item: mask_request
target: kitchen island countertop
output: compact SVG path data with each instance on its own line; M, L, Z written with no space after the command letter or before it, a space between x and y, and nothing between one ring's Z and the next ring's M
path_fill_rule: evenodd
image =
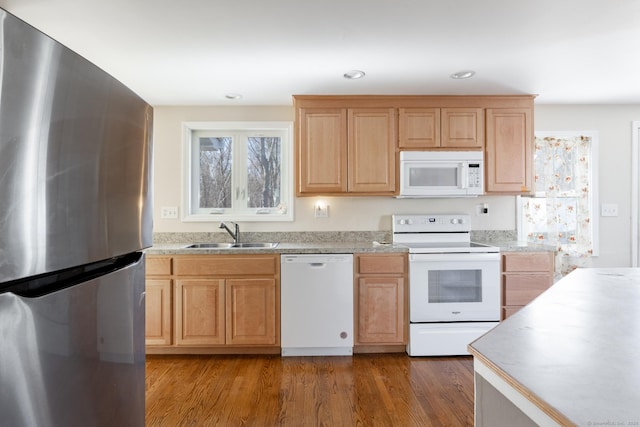
M476 369L476 426L520 425L511 418L500 424L495 418L501 412L508 412L508 401L540 425L615 426L640 426L640 269L626 268L595 268L576 270L558 282L530 304L469 345ZM491 391L483 394L483 384L489 382ZM507 396L507 400L490 396L498 395Z

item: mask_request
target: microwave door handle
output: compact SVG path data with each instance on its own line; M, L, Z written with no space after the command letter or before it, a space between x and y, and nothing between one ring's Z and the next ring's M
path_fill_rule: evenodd
M461 189L467 189L468 187L468 176L467 169L465 163L460 162L458 168L458 175L459 173L458 179L459 185Z

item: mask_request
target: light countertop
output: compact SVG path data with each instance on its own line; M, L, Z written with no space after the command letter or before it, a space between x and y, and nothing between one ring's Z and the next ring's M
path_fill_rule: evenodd
M186 248L192 243L169 243L155 244L150 248L145 251L149 254L158 255L169 255L186 254L190 255L201 254L244 254L267 253L292 254L297 253L305 254L320 253L387 253L392 252L401 253L409 251L406 247L400 245L388 244L382 244L375 242L333 242L329 243L317 242L302 242L298 243L280 243L274 248L240 248L208 249L200 249Z
M363 253L408 252L407 248L399 244L385 244L393 239L390 231L335 231L333 232L243 232L241 241L258 242L280 242L276 248L241 248L234 249L222 248L199 249L187 248L190 244L204 242L222 242L229 241L226 233L216 232L185 233L181 232L169 233L154 233L154 245L145 252L156 255L199 254L207 254L278 253ZM473 231L471 237L472 241L499 247L501 252L546 251L555 251L554 247L539 245L535 245L519 242L513 239L515 233L507 231Z
M640 426L640 269L624 268L606 269L577 269L558 282L542 295L470 345L470 352L500 377L538 406L544 412L564 425L592 426L599 425Z
M391 252L400 253L408 252L408 248L400 244L390 244L374 242L346 241L348 242L302 242L280 243L274 248L236 248L222 248L196 249L186 247L192 244L188 242L166 243L157 243L145 251L149 254L155 255L206 254L279 253L283 254L300 253L387 253ZM499 247L501 252L554 251L549 246L519 244L515 242L480 242Z

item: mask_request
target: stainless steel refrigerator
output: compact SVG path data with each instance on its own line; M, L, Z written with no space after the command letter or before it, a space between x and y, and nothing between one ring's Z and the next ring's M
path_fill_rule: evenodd
M0 426L144 426L144 248L152 245L151 167L152 109L147 103L104 71L19 19L0 9Z

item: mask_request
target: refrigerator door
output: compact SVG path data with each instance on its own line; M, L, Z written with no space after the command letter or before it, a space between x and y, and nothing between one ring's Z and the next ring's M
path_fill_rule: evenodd
M151 139L152 108L125 86L88 61L0 8L0 201L0 283L59 270L133 252L152 245L151 165Z
M129 256L134 261L122 268L84 282L35 297L23 296L10 292L0 293L0 385L0 424L14 427L31 426L47 427L124 426L143 426L145 414L144 395L145 380L144 321L144 254L138 253ZM25 284L17 293L30 295L33 291ZM43 293L40 288L35 294Z

